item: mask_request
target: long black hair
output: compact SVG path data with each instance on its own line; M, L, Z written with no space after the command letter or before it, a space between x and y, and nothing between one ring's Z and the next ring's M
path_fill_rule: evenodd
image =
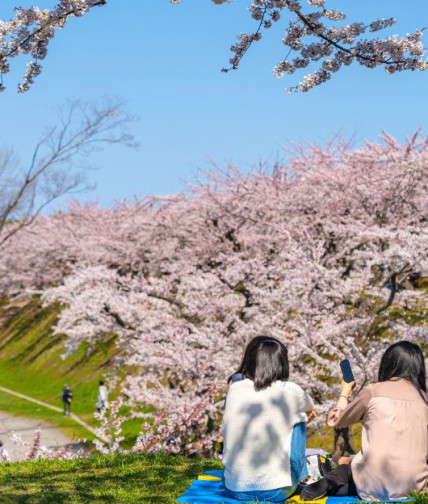
M286 381L289 376L289 365L287 348L278 340L272 337L266 336L257 336L252 339L247 346L240 366L236 373L240 373L254 382L254 386L257 391L264 389L271 385L276 380ZM232 380L232 375L228 380Z
M427 393L426 382L426 373L424 357L420 347L416 344L406 341L401 341L388 347L381 359L378 376L378 381L381 382L389 380L393 378L403 378L408 380L419 390Z

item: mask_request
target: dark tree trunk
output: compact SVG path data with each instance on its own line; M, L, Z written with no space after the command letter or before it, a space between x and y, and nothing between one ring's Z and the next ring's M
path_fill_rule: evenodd
M334 449L333 454L342 456L346 456L353 455L356 453L351 444L349 428L345 427L346 428L335 428L334 431L335 435L334 436Z

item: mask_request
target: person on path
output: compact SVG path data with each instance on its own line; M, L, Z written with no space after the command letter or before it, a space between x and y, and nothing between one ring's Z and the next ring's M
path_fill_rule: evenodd
M4 448L3 443L0 439L0 462L10 462L10 457L8 451Z
M266 336L257 336L251 340L247 347L240 367L228 380L230 384L226 399L223 426L224 447L223 452L223 483L226 493L235 499L247 501L255 501L284 502L295 490L299 482L308 476L305 457L306 439L306 422L315 416L314 404L310 396L296 384L288 380L289 376L288 352L285 346L275 338Z
M328 413L327 424L332 427L346 427L358 423L362 423L362 447L349 464L340 465L320 480L305 487L301 493L301 500L316 500L327 495L346 496L357 496L364 500L384 500L406 498L412 491L425 492L428 488L428 400L424 356L419 346L406 340L389 346L381 358L378 376L378 382L364 387L350 403L349 399L355 386L355 382L341 382L341 392L336 406Z
M71 414L71 404L73 397L72 391L68 385L64 385L64 388L62 394L62 399L64 408L63 413L64 416L70 416Z
M99 413L104 410L104 411L108 411L108 393L107 388L103 380L100 380L99 383L98 396L96 406L98 414Z

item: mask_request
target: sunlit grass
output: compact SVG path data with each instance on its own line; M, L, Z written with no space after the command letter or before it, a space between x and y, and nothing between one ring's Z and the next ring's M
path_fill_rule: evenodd
M415 504L428 504L428 488L424 493L413 492L410 496L412 500Z
M114 336L96 344L92 352L87 353L87 346L82 345L77 352L64 360L62 357L65 351L64 344L67 339L63 336L52 336L52 330L59 312L59 307L55 305L42 309L39 299L34 298L31 302L18 306L1 310L0 349L0 385L62 409L61 393L65 383L71 386L74 396L72 407L72 412L91 425L97 425L94 418L98 389L98 381L112 373L113 357L118 351ZM90 432L59 413L0 391L0 410L16 415L48 421L58 426L73 439L94 438ZM126 434L132 437L136 436L137 425L128 425Z
M82 503L101 504L152 504L173 504L178 496L182 495L196 477L205 470L216 469L222 467L218 461L206 459L191 459L162 455L151 456L135 454L131 455L99 456L88 459L65 461L39 461L0 465L0 502L11 504L78 504Z

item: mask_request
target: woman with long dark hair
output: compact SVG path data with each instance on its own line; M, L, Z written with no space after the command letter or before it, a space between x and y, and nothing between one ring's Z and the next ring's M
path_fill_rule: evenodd
M354 495L364 499L381 500L407 497L412 491L425 491L428 487L428 467L427 463L428 451L428 403L424 357L419 346L406 340L392 345L382 355L378 376L378 382L362 389L352 401L348 403L356 382L347 383L342 381L340 394L336 407L329 412L327 422L332 427L345 427L361 422L363 427L362 434L362 447L349 464L340 465L323 479L306 487L301 494L302 500L310 500L320 498L326 495Z
M313 402L309 395L296 384L289 381L289 366L287 349L279 340L268 336L259 336L252 339L246 348L242 362L236 373L229 378L230 385L226 400L223 428L224 447L223 454L223 483L228 494L238 500L264 502L283 502L296 488L298 482L307 476L305 456L306 434L306 421L315 415Z

